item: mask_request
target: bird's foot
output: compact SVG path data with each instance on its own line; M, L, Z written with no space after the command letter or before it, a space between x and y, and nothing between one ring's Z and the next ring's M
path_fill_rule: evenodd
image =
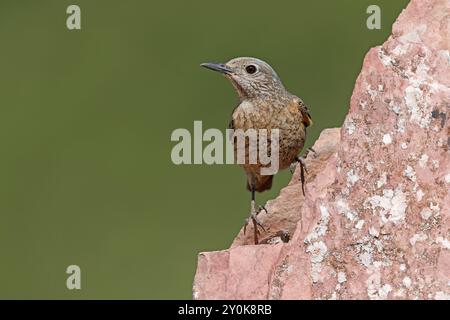
M267 238L260 241L261 244L274 244L279 243L281 242L286 243L290 241L290 235L289 231L285 230L281 230L276 233L272 235Z
M305 195L305 186L306 182L305 175L306 174L308 173L305 160L308 154L309 149L310 150L316 154L316 153L313 148L309 148L305 154L305 155L301 157L296 157L294 160L296 161L291 164L291 170L292 174L294 170L295 171L296 164L298 163L300 167L300 179L302 186L302 190L304 197Z
M296 168L297 162L298 164L301 160L300 159L304 160L302 161L304 162L310 153L313 153L315 157L317 154L317 152L311 147L307 149L305 153L302 157L297 157L295 158L293 163L291 164L289 169L290 169L291 174L294 174Z
M254 240L255 244L258 244L258 236L260 233L258 227L262 229L265 233L267 231L266 230L263 225L259 220L257 217L261 211L266 211L264 212L268 213L267 209L263 206L256 207L256 204L254 200L252 200L251 205L251 212L249 217L245 220L244 229L244 235L246 232L247 226L250 221L252 221L253 225L254 233Z
M306 159L308 157L309 153L313 153L315 157L317 154L317 152L311 147L307 149L303 157Z

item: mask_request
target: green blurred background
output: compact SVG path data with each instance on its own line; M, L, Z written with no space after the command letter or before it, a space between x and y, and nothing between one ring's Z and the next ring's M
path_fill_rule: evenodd
M175 166L171 161L171 132L176 128L187 128L192 131L194 120L203 120L204 128L226 128L237 100L230 84L222 77L199 67L199 63L206 61L226 61L237 56L255 56L268 61L277 71L288 89L303 98L310 108L315 125L309 130L308 146L312 145L323 128L339 126L344 119L355 80L360 70L363 58L369 48L382 43L390 33L392 23L408 0L282 1L202 1L0 0L0 147L0 298L104 298L171 299L190 298L198 251L227 249L249 212L249 198L243 173L237 166L220 165ZM82 31L69 31L66 27L66 9L69 4L78 4L82 11ZM82 272L82 289L69 291L66 287L66 267L71 264L80 265ZM376 3L382 8L382 30L366 29L366 7ZM289 171L277 175L273 190L258 197L260 203L275 197L290 178Z

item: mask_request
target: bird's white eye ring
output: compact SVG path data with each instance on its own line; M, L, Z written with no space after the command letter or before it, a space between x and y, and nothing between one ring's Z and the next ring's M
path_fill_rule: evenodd
M257 69L258 68L254 65L249 65L245 67L245 69L248 74L252 74L256 73Z

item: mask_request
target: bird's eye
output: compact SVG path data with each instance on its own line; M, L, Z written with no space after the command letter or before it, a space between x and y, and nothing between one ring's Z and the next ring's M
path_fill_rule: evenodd
M248 74L254 74L257 70L256 66L254 65L247 65L245 69Z

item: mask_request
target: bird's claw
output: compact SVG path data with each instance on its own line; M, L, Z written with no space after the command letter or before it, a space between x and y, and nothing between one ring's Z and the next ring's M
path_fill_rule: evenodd
M259 226L265 233L266 231L266 230L263 225L257 217L261 211L265 211L266 214L268 214L268 212L265 206L259 206L258 210L256 212L252 212L249 217L245 219L244 230L244 235L246 232L246 228L251 219L253 221L257 224L255 225Z
M263 225L259 220L257 217L257 215L260 211L259 212L255 214L253 212L250 217L255 224L256 222L256 225L260 227L265 233L266 231L266 230Z
M254 236L255 244L258 244L258 235L260 235L260 231L258 227L262 229L266 233L266 229L257 217L261 211L265 211L267 215L268 212L265 206L259 206L257 210L256 211L255 204L252 200L252 210L249 217L245 220L244 229L243 231L245 236L247 227L251 220L253 222L254 232Z
M316 157L317 153L312 147L311 147L307 149L305 153L304 158L308 158L307 157L309 154L310 153L312 152Z
M264 208L266 207L262 205L260 206L259 207L259 208L256 214L257 216L261 211L265 211L266 214L268 214L268 212L266 208Z
M293 165L296 166L297 162L300 166L300 179L302 186L302 190L304 197L305 195L305 185L306 181L305 177L305 173L307 174L308 172L306 166L305 159L307 155L303 156L305 157L297 157L296 156L295 161L291 166ZM313 151L311 152L317 153L313 150L315 149L309 148Z
M316 155L317 153L311 148L309 148L303 157L296 157L295 156L294 161L290 166L290 171L292 175L293 173L294 175L297 164L298 163L299 163L301 168L303 167L303 169L307 174L306 164L305 160L307 157L309 153L308 151L310 150Z

